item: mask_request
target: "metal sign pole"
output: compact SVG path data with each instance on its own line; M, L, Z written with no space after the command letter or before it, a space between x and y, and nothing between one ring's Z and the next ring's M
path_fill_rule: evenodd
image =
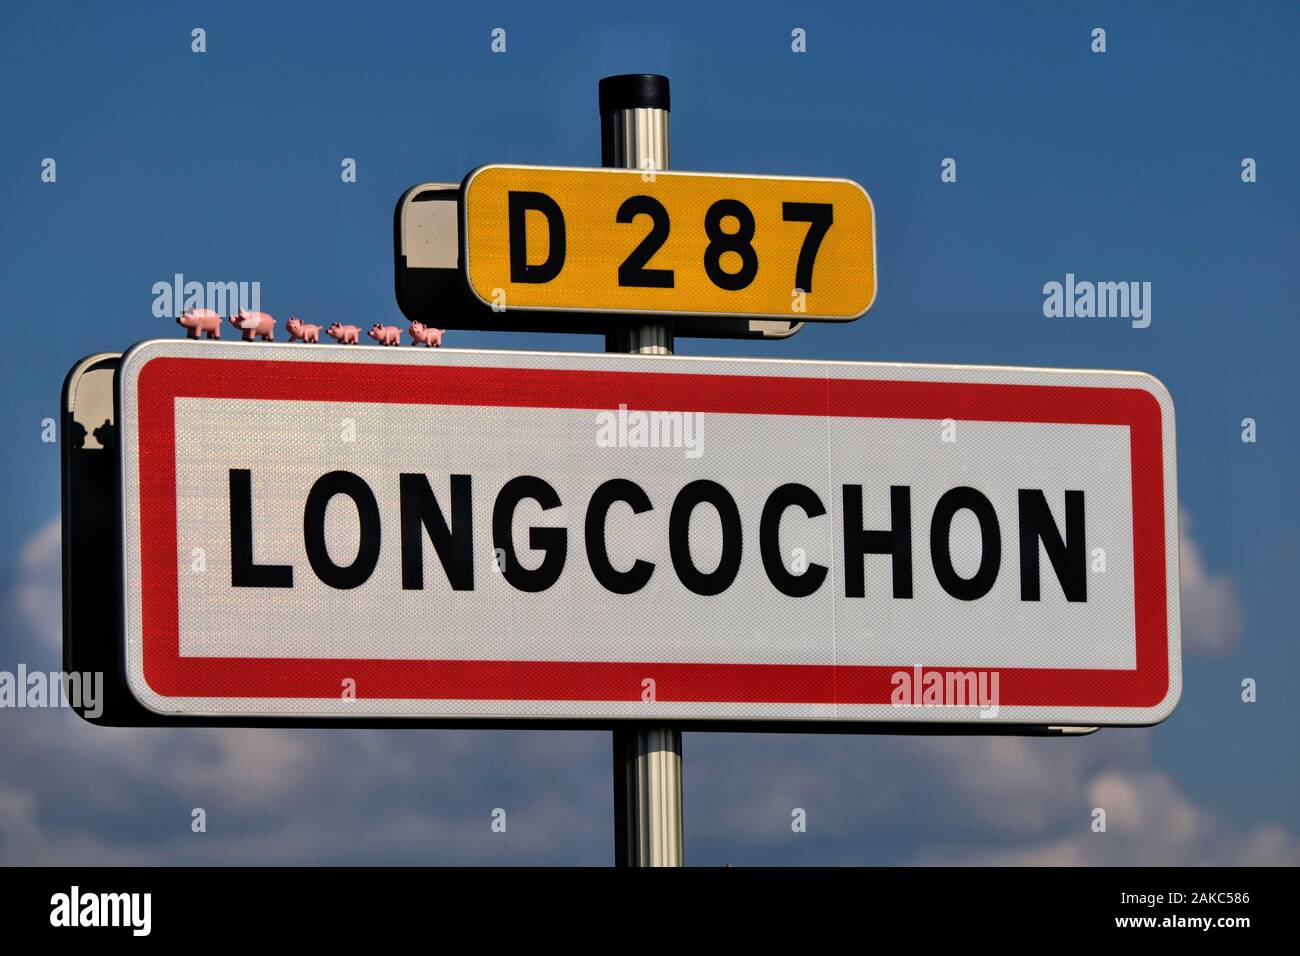
M615 866L682 866L684 857L682 816L681 731L667 727L632 727L613 731ZM649 174L669 167L669 83L667 77L648 74L609 76L599 82L602 166L645 170ZM606 333L606 351L668 356L673 350L672 326L667 320L648 324L625 325Z

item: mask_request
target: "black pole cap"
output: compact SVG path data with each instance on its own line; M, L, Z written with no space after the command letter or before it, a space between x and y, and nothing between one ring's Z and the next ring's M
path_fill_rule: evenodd
M670 111L669 79L665 76L654 74L623 74L603 78L598 82L600 114L639 108L652 108Z

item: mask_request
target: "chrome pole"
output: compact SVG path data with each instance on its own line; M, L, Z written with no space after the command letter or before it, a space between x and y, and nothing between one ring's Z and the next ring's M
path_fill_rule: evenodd
M650 173L669 168L669 83L667 77L650 74L631 74L603 78L599 84L601 125L602 165L606 167L637 169ZM625 325L606 334L606 351L642 354L673 354L672 326L666 320L653 323Z
M615 833L615 866L683 866L684 859L682 812L681 731L663 726L635 726L613 730L613 752ZM604 77L599 84L602 166L652 171L669 167L669 80L653 73ZM669 320L623 325L606 333L606 351L653 355L672 355L674 338Z

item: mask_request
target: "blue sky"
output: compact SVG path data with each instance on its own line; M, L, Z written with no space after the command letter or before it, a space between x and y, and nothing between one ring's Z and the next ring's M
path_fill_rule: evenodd
M680 353L1143 369L1164 380L1177 403L1179 491L1195 555L1183 704L1153 731L1108 731L1082 742L938 740L687 735L688 858L701 862L898 862L989 858L1115 860L1096 843L1072 842L1097 792L1136 808L1150 862L1183 862L1193 841L1203 862L1257 861L1270 852L1300 855L1300 699L1294 687L1300 652L1291 604L1299 567L1297 392L1300 94L1293 67L1300 11L1293 3L977 4L577 4L3 4L0 8L0 262L10 335L1 355L0 567L5 567L0 668L46 661L57 626L57 448L39 441L65 372L78 357L176 330L151 314L153 283L172 278L260 281L267 310L363 324L398 319L392 288L391 213L399 193L418 180L455 180L484 162L599 165L596 80L610 72L666 72L673 82L672 166L682 169L844 176L864 184L877 207L880 292L873 310L856 324L812 326L784 343L679 340ZM98 731L56 714L0 715L0 861L164 859L274 862L260 833L289 800L310 820L284 858L407 862L425 838L451 862L604 862L608 847L607 736L598 734L312 734ZM1070 272L1082 279L1152 282L1152 324L1044 318L1042 286ZM318 834L349 827L346 795L322 804L310 782L362 765L411 821L407 836L335 847ZM223 852L148 835L158 804L194 805L225 771L241 770L265 787L224 795L239 822ZM454 835L485 801L515 799L546 838L509 847ZM596 338L449 332L449 346L599 350ZM1192 836L1157 836L1159 808L1186 807ZM789 838L788 808L822 798L804 841ZM94 776L109 796L69 796L68 781ZM537 784L538 753L555 752L557 778ZM1240 703L1240 680L1259 680L1259 703ZM507 29L507 54L491 54L489 32ZM940 183L942 158L957 159L957 183ZM342 158L357 159L357 183L339 181ZM807 54L790 52L792 28L807 30ZM207 30L207 53L190 52L192 28ZM1242 418L1258 421L1258 442L1240 441ZM1090 52L1092 28L1106 28L1107 52ZM1242 158L1257 160L1258 182L1241 182ZM994 811L1000 802L1034 824L1012 824ZM57 160L57 183L41 182L43 158ZM175 771L151 762L184 752Z

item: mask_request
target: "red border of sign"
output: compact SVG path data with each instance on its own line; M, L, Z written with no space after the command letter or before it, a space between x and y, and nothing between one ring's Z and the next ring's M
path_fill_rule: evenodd
M181 657L179 635L174 402L177 397L593 409L628 408L755 414L971 420L1129 426L1135 578L1136 666L1134 670L998 668L1002 706L1147 708L1165 699L1169 680L1162 411L1154 394L1131 388L457 366L449 364L384 364L159 357L147 361L137 374L143 674L151 689L165 697L336 699L343 679L355 678L359 696L385 699L464 700L640 701L644 676L655 674L659 701L809 704L888 704L893 689L890 676L913 665L885 666L508 660L504 661ZM970 669L956 665L925 665L924 672Z

